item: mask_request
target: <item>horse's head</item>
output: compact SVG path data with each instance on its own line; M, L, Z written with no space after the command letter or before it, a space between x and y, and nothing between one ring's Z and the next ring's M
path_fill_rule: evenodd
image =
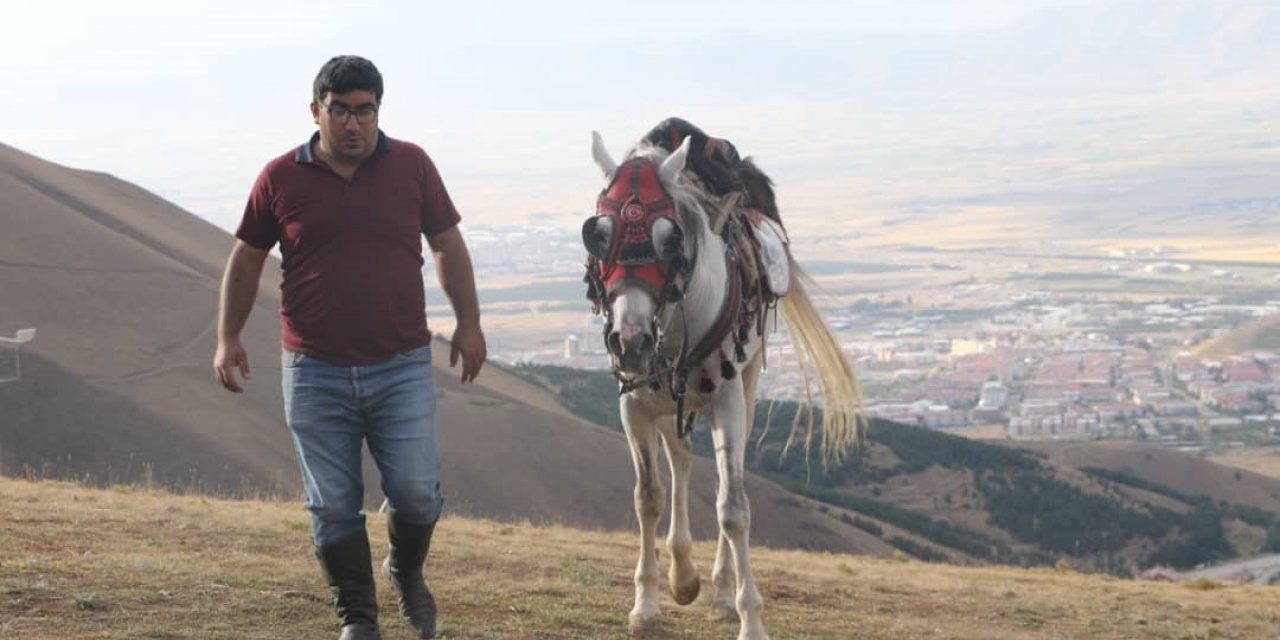
M589 254L588 273L593 300L606 314L606 344L616 370L628 373L643 373L655 352L659 324L667 303L682 297L682 276L686 276L692 260L686 255L685 229L670 189L683 169L688 150L687 142L669 156L662 157L661 150L641 150L632 154L620 165L611 159L599 135L594 133L593 156L605 175L607 184L597 200L597 214L585 220L582 231L584 245Z

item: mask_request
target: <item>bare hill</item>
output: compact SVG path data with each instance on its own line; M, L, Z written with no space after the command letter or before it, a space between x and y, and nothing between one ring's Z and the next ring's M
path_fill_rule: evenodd
M1273 477L1216 463L1203 457L1149 444L1134 442L1063 442L1028 444L1024 446L1047 453L1054 462L1076 467L1098 467L1112 470L1171 487L1184 494L1195 496L1209 496L1217 500L1226 500L1280 514L1280 483Z
M799 406L781 401L756 414L755 434L746 450L747 466L795 493L823 503L819 509L914 558L938 562L1049 565L1064 561L1076 567L1130 576L1157 564L1181 568L1280 550L1280 511L1274 497L1280 495L1280 480L1223 466L1200 458L1139 443L1014 443L1003 439L985 443L939 431L872 418L866 428L864 447L840 463L826 467L797 447L787 447L787 428ZM517 371L554 389L565 406L582 416L603 415L613 400L607 373L529 365ZM704 430L693 431L694 452L710 457L713 445Z
M1199 357L1211 359L1221 359L1250 351L1275 350L1280 349L1280 317L1268 316L1253 321L1236 328L1222 336L1209 340L1196 348L1195 353Z
M0 336L28 326L39 329L36 341L21 348L22 379L0 385L0 469L6 473L79 478L98 483L147 480L187 490L245 494L298 492L296 462L282 417L279 383L278 263L272 260L244 336L254 374L244 395L228 394L214 382L210 370L219 277L232 240L228 234L140 188L104 174L68 169L0 144ZM544 392L493 366L475 384L463 389L447 365L447 344L435 352L441 383L440 438L446 461L444 482L450 509L497 518L568 523L587 528L630 528L633 520L631 464L624 438L567 414ZM774 545L889 554L889 547L763 479L750 480L756 539ZM710 537L714 529L714 467L701 459L695 466L694 534ZM380 498L370 464L370 503Z
M1190 566L1275 551L1280 545L1280 483L1275 478L1218 464L1196 456L1138 442L1030 442L1009 447L985 445L917 428L873 423L870 434L872 456L820 496L890 522L910 524L916 516L930 519L911 528L941 546L951 561L979 560L1033 564L1060 559L1078 566L1130 576L1154 565Z

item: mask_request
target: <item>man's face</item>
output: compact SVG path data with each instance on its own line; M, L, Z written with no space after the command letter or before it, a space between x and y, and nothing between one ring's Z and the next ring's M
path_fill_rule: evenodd
M317 124L323 148L339 162L357 164L371 156L376 147L378 127L377 100L372 91L357 90L344 93L326 92L320 102L312 102L311 110Z

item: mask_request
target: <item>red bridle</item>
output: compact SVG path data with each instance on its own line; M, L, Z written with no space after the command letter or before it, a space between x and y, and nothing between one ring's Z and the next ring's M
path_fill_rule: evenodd
M600 194L597 204L597 216L605 216L612 220L613 228L608 249L596 264L596 273L607 297L611 298L625 286L638 286L650 293L659 304L663 301L665 290L672 277L674 261L659 254L653 244L653 224L663 217L669 219L677 229L682 229L673 201L662 185L653 162L645 158L635 157L626 161L619 167L610 183ZM587 221L588 226L599 221L594 218Z

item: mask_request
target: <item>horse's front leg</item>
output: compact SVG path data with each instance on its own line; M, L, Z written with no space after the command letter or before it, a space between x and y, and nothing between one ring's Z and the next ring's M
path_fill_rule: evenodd
M737 579L732 549L728 538L722 533L718 538L715 562L713 566L712 577L715 592L710 604L712 618L719 619L731 619L737 617L736 604ZM760 345L747 366L743 367L741 374L746 408L744 443L746 437L750 436L754 422L756 389L763 362L763 345Z
M744 468L745 444L748 433L746 421L748 414L741 378L723 382L715 400L713 435L719 479L717 498L717 511L722 537L728 542L737 579L735 604L740 620L739 640L769 640L761 622L762 600L754 582L749 555L750 508L745 491L745 472Z
M658 557L655 543L657 526L664 507L664 488L656 470L658 435L653 414L629 394L620 398L620 414L629 441L636 478L634 505L640 528L641 544L635 575L635 604L629 616L629 626L632 633L641 634L656 630L660 625Z
M691 556L692 544L688 514L688 495L689 481L692 464L692 446L689 437L679 437L673 426L662 430L672 477L671 518L667 540L671 561L669 573L669 587L676 603L682 605L691 604L697 597L700 590L700 581Z

